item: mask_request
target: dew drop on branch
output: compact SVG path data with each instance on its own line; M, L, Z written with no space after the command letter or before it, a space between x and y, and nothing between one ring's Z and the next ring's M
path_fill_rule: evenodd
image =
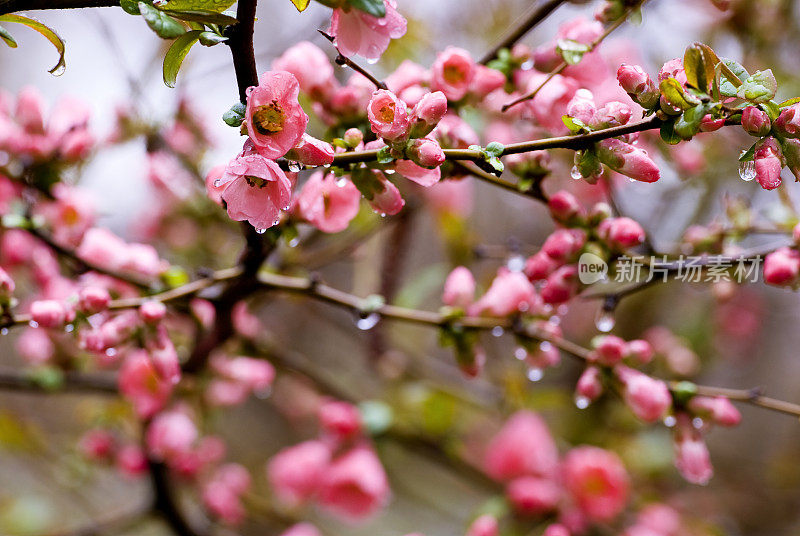
M585 409L590 405L590 401L587 397L579 395L576 395L574 399L575 406L579 409Z
M358 329L366 331L371 329L377 325L380 319L380 315L377 313L371 313L367 315L362 317L361 317L356 321L356 325Z
M583 177L580 171L577 166L573 166L570 173L570 177L574 180L581 180Z
M492 328L491 333L494 337L501 337L504 333L504 329L500 326L496 326Z
M543 377L544 373L542 369L537 367L530 367L527 372L526 377L532 382L536 382L540 381Z
M598 331L606 333L611 331L615 325L615 317L613 313L609 311L605 311L601 309L598 313L595 320L595 324Z
M750 181L754 179L756 175L755 165L754 161L748 161L740 162L738 170L740 178L745 181Z

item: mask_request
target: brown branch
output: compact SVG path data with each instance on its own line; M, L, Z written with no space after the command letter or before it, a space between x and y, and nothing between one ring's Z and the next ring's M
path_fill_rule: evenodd
M493 49L486 53L480 61L481 64L486 65L497 57L498 53L503 49L510 49L523 37L546 18L561 5L567 0L546 0L539 5L537 5L527 18L520 24L509 32Z
M336 56L335 61L338 65L349 67L366 78L371 82L379 89L388 90L388 86L363 67L341 53L338 48L334 45L338 55ZM333 44L335 39L334 37L322 30L316 30Z
M1 371L0 376L0 390L30 393L35 394L68 393L94 393L106 395L118 394L117 381L112 377L72 372L65 372L62 381L56 386L48 386L28 375L10 371Z
M68 9L94 7L119 7L119 1L113 0L0 0L0 15L6 14L18 11L41 10Z

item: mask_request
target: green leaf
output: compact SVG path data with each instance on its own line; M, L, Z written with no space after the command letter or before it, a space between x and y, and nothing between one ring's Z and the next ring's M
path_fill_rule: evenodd
M138 0L120 0L120 7L127 13L132 15L139 16L140 12L138 5Z
M227 111L223 114L223 121L228 125L234 127L240 127L243 122L245 118L245 112L246 108L245 105L240 102L237 102Z
M0 25L0 37L9 47L13 48L17 48L17 44L12 35L4 28Z
M497 142L492 142L487 145L485 149L485 153L491 156L497 157L502 155L504 150L505 150L505 146L501 143Z
M164 11L206 11L220 13L231 7L236 0L171 0L165 3L163 1L157 2L157 7Z
M173 265L163 273L160 276L163 282L170 288L175 288L187 284L191 279L189 275L183 267L177 265Z
M160 37L166 39L171 39L176 38L184 34L186 30L178 21L152 6L140 1L138 4L140 12L150 28Z
M48 72L57 76L62 74L66 66L64 57L65 51L65 46L63 41L52 29L40 22L30 18L14 14L8 14L0 16L0 22L13 22L23 24L38 32L50 41L59 53L59 62L51 69Z
M741 162L750 161L754 159L754 155L757 148L760 142L756 142L747 150L741 153L738 159Z
M800 97L793 97L795 98L788 99L782 102L778 105L779 108L783 108L791 106L800 102Z
M585 54L591 49L588 45L569 39L558 39L556 50L568 65L574 65L580 62Z
M724 96L731 97L736 96L738 87L741 87L741 82L750 76L746 69L736 61L722 58L718 66L721 72L720 93Z
M661 82L660 87L661 93L667 101L670 104L682 110L685 110L693 107L700 103L699 99L686 92L678 80L674 78L669 78Z
M164 82L167 86L172 88L175 86L177 75L184 60L193 45L198 41L199 37L202 32L196 30L185 33L176 39L169 48L165 56L163 66L163 78Z
M667 121L661 124L660 131L660 135L663 141L671 145L675 145L679 143L684 140L675 132L675 121Z
M310 4L310 0L290 0L299 12L303 12L309 5Z
M710 54L706 54L706 49L710 50L708 47L699 43L696 43L686 48L683 61L684 68L687 78L687 84L705 93L708 93L709 83L714 79L715 65L716 63Z
M226 37L210 31L202 31L199 36L199 41L201 45L208 47L213 46L228 40L228 38Z
M238 23L237 19L228 15L207 10L164 10L164 12L177 19L206 24L214 24L224 26L230 26Z
M562 116L562 121L567 128L574 134L577 134L588 130L585 124L580 120L576 118L571 117L567 115Z
M767 113L771 121L773 121L777 119L781 112L780 106L776 103L771 100L766 102L759 104L759 106L763 111Z
M391 150L388 146L384 146L378 150L377 158L377 162L381 164L388 164L394 161L394 157L391 154Z
M683 139L686 140L690 139L699 132L702 119L707 114L707 105L701 104L685 111L684 114L675 121L674 128L674 132Z
M348 4L354 8L358 9L371 15L378 18L382 18L386 16L385 6L383 0L348 0Z
M771 69L764 71L758 71L746 79L742 85L737 89L737 96L745 100L756 103L764 103L774 98L777 91L777 82L771 70Z

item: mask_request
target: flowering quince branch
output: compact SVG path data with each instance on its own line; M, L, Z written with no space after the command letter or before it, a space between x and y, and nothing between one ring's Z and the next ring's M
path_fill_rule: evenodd
M64 9L96 7L109 7L118 6L119 2L112 0L0 0L0 15L11 13L22 10L41 10Z
M351 59L343 55L334 45L337 51L337 57L334 59L337 64L349 67L363 76L375 85L377 89L389 90L385 83L376 77L366 69ZM319 33L332 43L335 43L335 38L323 30L318 30Z
M486 65L499 56L501 50L506 49L510 49L530 31L540 24L553 12L568 0L544 0L535 7L528 17L523 20L518 26L513 29L493 48L484 55L478 63Z

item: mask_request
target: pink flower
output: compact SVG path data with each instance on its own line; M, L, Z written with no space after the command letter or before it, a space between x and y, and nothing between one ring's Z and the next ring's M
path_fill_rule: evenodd
M578 292L578 269L576 265L566 265L558 268L547 277L545 286L541 290L541 297L544 302L550 304L554 304L563 303L571 299Z
M321 91L334 82L334 74L333 67L328 57L320 48L308 41L302 41L289 48L278 58L273 61L272 66L273 71L286 71L295 76L303 92L310 93Z
M107 289L97 286L89 286L81 289L78 298L77 309L85 314L90 315L106 310L111 301L111 297Z
M148 337L145 342L145 347L147 350L158 374L166 381L172 384L176 384L180 381L181 373L179 359L177 352L174 345L169 337L166 329L162 324L156 327L154 336Z
M692 412L701 417L712 421L717 424L724 426L737 426L741 421L741 414L731 402L728 398L720 396L714 397L698 396L694 396L689 402L687 406Z
M429 207L437 214L448 214L462 218L466 217L472 209L473 203L473 183L468 180L448 180L441 181L425 189L423 193L427 202Z
M129 354L124 361L118 378L120 390L125 397L133 404L138 415L142 418L147 418L153 415L164 407L171 393L172 387L170 383L162 379L156 372L146 352L142 351L134 351Z
M83 260L111 270L116 270L127 273L132 273L151 278L163 273L169 266L167 262L160 259L156 250L152 246L145 244L127 243L107 229L99 228L91 228L85 233L76 253Z
M583 247L586 241L586 233L579 229L559 229L549 235L542 247L542 251L554 260L561 262L565 262L578 253Z
M331 164L334 160L334 151L332 146L327 142L318 139L304 133L302 136L301 141L286 154L286 158L310 166L321 166Z
M272 159L281 157L299 142L306 128L308 117L298 102L299 86L297 79L291 73L284 71L268 71L260 76L258 86L248 88L245 124L250 138L260 154Z
M199 437L199 433L194 422L186 412L179 409L173 409L159 414L155 417L147 428L146 437L147 450L152 458L159 461L166 461L173 457L186 453L190 450Z
M521 477L511 481L506 490L506 494L510 503L516 512L523 515L541 515L553 510L557 505L561 497L562 490L551 480L534 477Z
M410 160L397 160L395 163L395 170L404 177L424 187L428 187L438 183L441 177L441 170L437 167L430 169L425 168L418 165Z
M321 428L330 435L340 440L345 440L350 439L359 435L362 428L361 415L357 407L349 403L341 401L329 401L320 406L318 413Z
M466 536L499 536L499 527L497 518L490 514L484 514L473 521L467 531Z
M490 93L503 87L506 83L507 79L504 73L498 70L479 64L475 66L475 73L469 91L478 98L483 98Z
M87 458L93 460L105 460L110 458L113 454L115 443L114 437L109 431L101 429L93 429L84 434L79 443L79 448L82 454Z
M304 522L293 525L279 536L322 536L318 529L313 525L309 523Z
M483 463L484 470L491 478L501 481L511 480L523 476L531 476L548 477L554 474L558 463L558 452L554 441L544 421L535 413L523 410L514 414L494 437L487 448Z
M598 158L611 169L636 180L648 183L658 181L660 177L660 172L657 166L645 150L617 139L612 138L600 141L596 146Z
M535 281L544 280L558 268L562 265L562 263L550 257L542 250L527 259L525 265L524 272L531 281Z
M411 60L405 59L400 64L394 71L385 78L385 82L389 89L396 94L400 94L402 91L411 87L425 85L429 82L429 75L428 70Z
M271 458L267 467L268 479L274 493L279 500L289 506L296 507L311 499L317 492L324 474L327 470L331 459L331 451L329 446L320 441L307 441L297 445L284 449Z
M25 360L29 365L41 365L47 363L55 354L55 346L50 336L46 330L30 328L26 328L18 338L15 345L17 351Z
M771 131L771 124L768 114L755 106L747 106L742 112L742 116L741 123L744 131L753 136L760 137L766 136Z
M794 249L786 247L782 247L771 253L765 257L763 270L765 283L780 286L794 284L800 274L800 252Z
M275 162L258 154L239 155L228 164L219 182L225 188L221 196L225 200L229 217L237 221L246 220L257 229L266 229L276 224L279 219L280 211L285 209L290 205L292 184L285 174Z
M755 178L761 187L767 190L776 189L781 183L781 172L784 162L783 155L774 137L767 137L764 142L756 151L754 156L755 172Z
M405 18L396 11L397 4L395 0L383 0L386 14L383 18L377 18L362 11L351 7L347 10L339 8L333 10L330 33L336 38L335 44L343 55L350 56L357 54L365 58L375 60L379 59L388 46L391 39L397 39L406 34L407 24Z
M75 318L74 310L68 304L58 300L37 300L32 303L30 307L31 320L36 323L39 327L46 328L60 328Z
M211 365L214 371L225 378L243 386L250 392L262 393L268 390L271 386L276 374L273 366L267 360L241 356L230 358L221 357L213 357Z
M604 335L594 339L593 344L594 350L591 357L599 363L606 366L612 366L620 362L625 356L627 352L627 346L624 340L619 337L612 335Z
M561 190L550 196L548 203L548 207L553 218L560 223L567 223L583 215L584 211L582 207L575 196L565 190Z
M444 304L455 307L467 308L474 300L476 284L472 274L466 267L460 266L452 270L445 280L444 289L442 300Z
M390 493L388 481L382 465L374 451L367 447L362 446L354 448L334 461L323 474L319 494L319 504L327 510L346 519L357 520L365 518L374 513L388 502Z
M368 117L371 129L376 135L390 142L398 141L407 138L411 124L406 105L391 92L383 89L374 92L367 108Z
M224 188L221 184L221 179L227 166L224 164L220 164L220 165L213 167L206 176L205 181L207 195L209 199L218 205L222 206L222 195Z
M203 502L208 510L228 524L239 524L244 518L246 513L240 497L250 488L251 480L249 473L243 466L233 463L229 463L217 469L209 481L205 483L202 493Z
M634 369L620 365L614 368L614 372L623 384L623 396L626 403L636 416L644 422L653 423L663 418L672 406L672 399L668 387L663 381L655 379Z
M441 147L435 140L428 138L420 138L410 141L407 147L407 157L416 164L421 167L431 169L438 167L445 161L445 155Z
M630 482L628 475L621 461L614 453L596 447L584 446L573 449L567 453L562 465L563 484L583 514L594 521L605 522L613 520L624 508L628 499Z
M713 468L711 464L708 449L699 431L694 428L690 418L684 414L678 414L674 434L674 452L676 468L688 482L701 485L707 484L713 475Z
M119 471L125 475L131 477L136 477L145 473L148 467L148 463L145 455L142 449L136 445L125 445L118 450L116 458L116 465Z
M324 174L320 172L314 172L303 186L296 200L296 210L301 217L322 231L328 233L342 232L356 216L359 210L361 194L351 181L344 179L338 179L332 174Z
M616 218L607 218L602 221L597 229L597 235L612 248L616 250L624 250L641 244L645 238L645 233L640 224L628 217L618 217Z
M449 101L457 101L461 99L467 94L476 72L476 63L466 50L450 46L438 55L432 67L432 75L431 88L436 91L442 91Z
M397 186L385 177L383 173L374 169L372 172L383 187L382 191L373 194L373 198L368 200L373 210L381 214L390 215L397 214L404 206L405 202Z
M583 372L579 378L576 387L576 402L580 404L587 404L595 400L602 395L604 389L601 377L601 372L599 368L595 366L588 366Z
M487 292L468 309L471 315L480 314L486 312L493 316L503 317L519 311L523 312L533 309L538 302L536 291L525 275L520 272L513 272L501 267Z

